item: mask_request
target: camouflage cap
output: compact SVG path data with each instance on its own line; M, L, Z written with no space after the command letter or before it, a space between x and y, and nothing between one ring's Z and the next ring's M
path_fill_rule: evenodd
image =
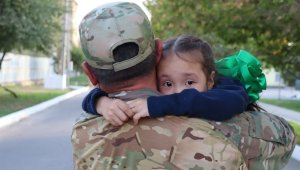
M127 2L118 2L116 3L110 3L100 6L87 14L81 22L79 30L81 45L87 61L89 65L96 68L103 69L112 69L115 71L123 70L131 67L139 63L144 60L154 51L155 47L154 35L151 28L150 22L143 10L136 4ZM113 50L117 47L125 43L129 43L131 42L137 44L139 48L139 52L136 56L126 60L117 62L114 59L113 54Z

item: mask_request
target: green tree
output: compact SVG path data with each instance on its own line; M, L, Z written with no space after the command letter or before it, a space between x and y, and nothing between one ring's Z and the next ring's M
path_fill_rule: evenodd
M63 13L63 6L61 0L1 0L0 7L0 52L3 54L0 57L0 71L1 69L1 65L6 53L16 49L20 51L23 50L28 50L41 52L47 54L51 53L54 45L58 37L58 32L61 31L61 19L60 17Z
M300 1L294 0L226 0L204 0L200 1L188 0L167 0L161 1L155 0L153 1L147 1L146 6L149 8L152 15L152 24L157 36L164 39L173 36L184 34L190 34L199 35L211 43L216 53L216 57L223 57L233 53L241 48L249 51L265 62L267 66L271 66L280 71L288 70L293 73L300 72L300 61L299 57L300 51L300 17L299 13L300 5Z
M81 49L82 48L74 47L73 47L71 51L71 58L73 62L74 68L77 72L78 71L82 72L82 68L81 65L84 60L84 55Z

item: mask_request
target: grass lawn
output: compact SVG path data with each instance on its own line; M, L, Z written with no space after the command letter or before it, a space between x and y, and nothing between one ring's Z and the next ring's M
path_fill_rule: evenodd
M289 123L294 129L296 136L296 144L300 145L300 125L296 123L292 122L289 122Z
M289 109L294 110L300 112L300 100L285 100L269 99L260 99L260 101L266 103L275 105Z
M60 90L44 89L43 87L39 86L28 86L23 87L19 86L10 86L9 89L14 91L18 96L18 98L13 97L11 94L0 87L0 117L8 114L25 108L42 102L66 93L70 91L71 90Z
M81 86L85 86L89 85L89 81L90 82L87 76L83 73L77 76L73 77L70 78L70 85Z

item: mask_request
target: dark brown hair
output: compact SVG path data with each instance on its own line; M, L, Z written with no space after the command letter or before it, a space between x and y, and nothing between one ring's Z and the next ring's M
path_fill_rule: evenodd
M214 71L216 72L216 70L214 62L214 55L212 49L208 43L204 41L197 37L189 35L185 35L174 38L165 41L163 45L163 57L167 57L168 56L172 53L174 53L179 57L182 59L187 60L183 58L182 58L179 53L184 53L194 51L199 51L201 54L201 58L197 57L196 60L200 62L203 67L202 67L205 74L208 80L211 73Z

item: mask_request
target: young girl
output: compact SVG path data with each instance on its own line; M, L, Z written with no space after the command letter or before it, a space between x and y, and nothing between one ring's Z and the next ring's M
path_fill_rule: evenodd
M207 43L196 37L192 36L182 36L165 41L163 49L163 56L157 67L158 89L165 96L152 96L145 99L138 99L126 102L134 113L132 117L136 124L141 117L151 116L152 118L170 115L196 117L210 120L221 121L228 119L239 113L241 113L246 110L259 110L260 108L256 106L252 98L249 105L249 99L244 86L238 80L223 76L218 76L216 72L212 49ZM102 114L112 125L120 125L124 122L117 118L118 112L126 110L121 110L123 103L117 104L106 97L106 93L97 88L88 93L83 102L83 110L93 114ZM251 90L251 86L247 86L249 83L242 77L240 72L236 67L245 67L237 64L234 71L230 72L231 69L226 67L227 60L222 60L216 64L219 65L221 70L225 70L227 76L238 78ZM255 82L257 78L253 78L250 82ZM253 57L248 63L256 59ZM260 69L258 64L255 70ZM260 91L256 91L257 96Z

